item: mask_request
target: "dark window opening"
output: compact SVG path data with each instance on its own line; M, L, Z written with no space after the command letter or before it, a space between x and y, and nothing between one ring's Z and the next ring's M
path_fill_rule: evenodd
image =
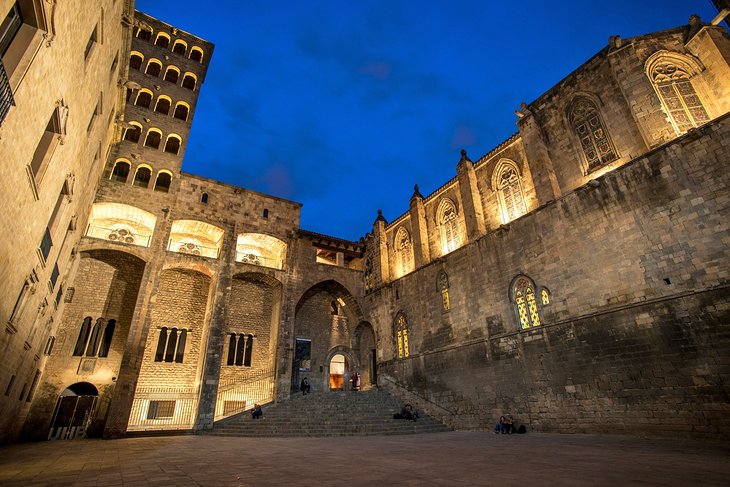
M164 79L164 80L174 84L179 80L179 72L174 69L168 68L168 69L165 74Z
M167 116L171 107L171 101L165 98L159 98L156 105L155 110L155 112L161 113Z
M187 330L183 329L179 330L175 328L168 329L167 327L163 327L160 331L154 362L170 362L183 363L185 349L187 338Z
M172 52L178 54L185 55L186 49L186 47L184 43L180 42L176 42L174 45Z
M203 54L202 51L201 51L197 49L193 49L190 54L190 59L193 61L201 63Z
M94 46L98 41L98 23L94 28L87 42L84 53L84 59L88 59L89 56Z
M130 58L130 63L129 65L130 69L140 70L143 63L143 57L139 55L135 54L132 54Z
M149 182L151 178L151 169L146 167L139 167L136 172L133 184L140 187L146 188L149 186Z
M126 183L130 170L130 164L126 162L120 161L116 162L112 172L111 179L118 182Z
M162 65L156 62L150 62L147 67L146 71L146 75L147 74L151 76L158 77L160 76Z
M155 191L165 192L169 192L171 181L171 175L165 172L158 173L154 188Z
M139 29L137 35L138 38L145 41L151 41L152 33L150 30L144 29Z
M24 22L20 7L17 1L12 7L0 26L0 58L6 54L13 40Z
M227 366L240 366L251 367L253 336L252 334L242 334L230 333L229 338L227 360Z
M187 106L180 104L176 106L174 114L174 118L176 118L185 121L187 120L189 110Z
M201 198L201 203L206 204L208 203L208 193L202 193Z
M264 209L262 214L263 218L267 219L269 216L269 211L268 209Z
M125 130L124 140L126 140L134 143L138 143L141 136L141 127L137 126L138 125L134 125Z
M184 88L190 89L191 90L195 90L196 80L192 75L186 74L183 79L182 86Z
M160 145L161 139L162 136L160 132L154 131L150 131L147 135L144 146L153 148L154 149L158 149Z
M135 105L140 106L145 108L149 108L151 104L152 100L152 94L144 91L139 93L135 102Z
M163 48L167 48L168 47L170 43L170 39L167 37L163 35L158 35L157 39L156 37L155 45Z
M151 400L149 404L149 407L147 415L147 419L162 419L171 418L174 416L175 406L176 401L172 400L165 400L161 401Z
M180 139L173 137L169 137L166 142L164 152L171 153L177 155L180 149Z

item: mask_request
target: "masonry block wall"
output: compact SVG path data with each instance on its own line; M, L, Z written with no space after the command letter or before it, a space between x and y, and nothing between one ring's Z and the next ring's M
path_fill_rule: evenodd
M720 161L730 158L730 120L727 116L600 178L600 185L582 187L470 245L366 298L367 306L379 335L387 336L397 311L407 313L412 356L397 360L393 344L385 348L386 361L380 365L385 385L407 389L445 408L437 413L460 428L489 428L500 414L513 413L519 421L538 431L602 432L723 438L728 435L727 406L728 348L728 260L728 177ZM542 327L521 331L516 309L510 298L510 286L515 275L531 276L536 286L550 289L550 305L539 305ZM452 309L442 312L434 280L442 269L449 275Z

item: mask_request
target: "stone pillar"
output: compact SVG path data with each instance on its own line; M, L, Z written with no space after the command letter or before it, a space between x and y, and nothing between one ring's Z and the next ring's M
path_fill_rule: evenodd
M539 206L545 204L560 197L562 193L559 186L542 128L534 114L530 112L527 106L523 102L520 112L521 116L517 123L526 154L532 177Z
M211 306L210 321L208 328L206 351L204 360L197 416L193 428L196 432L212 429L214 420L224 340L224 336L227 313L227 295L231 292L232 276L235 268L236 234L235 225L227 225L225 231L225 237L222 245L218 277Z
M380 282L384 284L390 281L390 275L389 258L387 240L385 228L387 222L382 214L382 210L379 209L377 218L373 224L373 236L377 246L375 250L375 258L373 262L374 267L373 272L379 272Z
M142 362L148 337L151 320L151 299L156 294L171 228L171 224L166 217L170 214L164 211L164 217L158 218L154 234L157 238L152 243L152 251L149 259L146 263L134 311L126 341L117 379L112 396L103 433L103 438L123 438L126 434L130 415Z
M419 191L418 185L415 185L413 194L410 200L410 214L412 234L412 241L414 257L414 263L416 269L426 264L430 261L430 256L428 234L427 224L425 214L425 209L423 203L423 197Z
M465 150L461 150L461 158L457 166L457 176L466 230L467 242L471 242L487 232L483 213L483 208L479 192L476 175L473 162L468 158Z
M345 267L345 263L344 254L343 252L337 252L336 255L336 265L339 267Z

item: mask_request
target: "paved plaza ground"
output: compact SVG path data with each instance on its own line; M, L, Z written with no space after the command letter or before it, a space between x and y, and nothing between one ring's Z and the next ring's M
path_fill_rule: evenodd
M386 486L439 486L654 485L690 486L695 485L730 485L730 443L651 439L614 436L533 434L507 436L475 432L452 432L423 435L315 438L239 438L203 436L136 438L117 440L82 440L19 444L0 448L0 485L157 486Z

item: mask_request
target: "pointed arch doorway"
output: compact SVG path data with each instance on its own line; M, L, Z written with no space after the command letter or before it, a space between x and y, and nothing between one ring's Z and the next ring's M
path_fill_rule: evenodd
M96 404L99 396L97 388L88 382L79 382L69 386L61 393L57 402L48 436L48 440L85 438L93 418Z
M337 354L333 355L329 363L329 390L344 390L345 388L347 372L349 368L349 364L346 356L338 352Z

